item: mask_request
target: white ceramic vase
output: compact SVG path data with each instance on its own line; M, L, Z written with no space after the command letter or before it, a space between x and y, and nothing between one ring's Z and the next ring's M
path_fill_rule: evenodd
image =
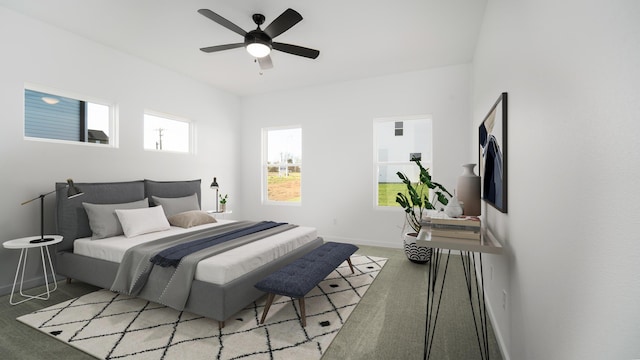
M480 177L474 173L474 168L477 164L466 164L462 166L463 168L463 172L458 178L457 182L456 193L458 200L463 203L463 215L470 216L477 216L481 215L481 203L480 192L481 188Z

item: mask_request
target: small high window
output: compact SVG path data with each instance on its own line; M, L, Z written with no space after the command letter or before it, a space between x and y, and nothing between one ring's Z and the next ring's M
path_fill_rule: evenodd
M114 106L105 102L91 101L59 92L45 91L31 87L24 90L24 102L25 106L24 119L24 135L26 139L45 139L57 141L91 143L115 146L114 135Z
M158 113L145 112L144 117L144 149L151 150L178 152L186 153L190 152L190 143L191 125L189 121L172 116Z

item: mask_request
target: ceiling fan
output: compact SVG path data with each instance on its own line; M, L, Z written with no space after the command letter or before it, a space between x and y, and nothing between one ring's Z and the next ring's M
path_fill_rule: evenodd
M241 47L245 47L249 53L257 59L261 69L268 69L274 67L270 55L272 49L303 57L314 59L319 56L319 51L312 49L295 45L276 42L271 40L280 35L295 25L303 19L301 15L290 7L274 20L263 30L259 27L264 23L265 19L264 15L260 14L255 14L251 17L257 25L257 29L247 32L223 17L208 9L202 9L198 10L199 13L226 28L244 37L244 42L206 47L199 49L202 51L208 53L237 48Z

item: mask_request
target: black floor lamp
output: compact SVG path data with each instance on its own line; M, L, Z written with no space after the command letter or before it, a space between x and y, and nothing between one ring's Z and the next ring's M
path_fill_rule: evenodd
M53 189L53 191L40 195L37 197L27 201L21 203L22 206L38 199L40 199L41 211L40 217L41 223L41 235L40 239L36 239L29 241L32 243L36 243L52 241L55 239L51 238L44 238L44 198L48 195L57 191ZM84 194L79 188L75 186L72 179L67 179L67 184L68 188L67 193L67 198L70 199Z

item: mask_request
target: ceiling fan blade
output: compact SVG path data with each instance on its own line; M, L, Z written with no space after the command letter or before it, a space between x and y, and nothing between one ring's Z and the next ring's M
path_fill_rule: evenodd
M244 37L248 33L238 26L228 20L208 9L199 9L198 12L199 13L215 22L224 27L230 30L235 32Z
M213 46L208 47L200 48L201 51L208 53L220 51L237 48L242 47L244 47L244 43L236 43L232 44L229 44Z
M273 68L273 65L271 57L268 55L266 56L261 58L257 58L257 60L261 69L264 70Z
M286 10L265 28L264 31L272 39L286 31L295 25L303 19L301 15L293 9L290 8Z
M283 43L273 42L272 45L273 49L285 52L291 54L305 57L314 59L318 57L320 52L316 50L295 45L287 44Z

